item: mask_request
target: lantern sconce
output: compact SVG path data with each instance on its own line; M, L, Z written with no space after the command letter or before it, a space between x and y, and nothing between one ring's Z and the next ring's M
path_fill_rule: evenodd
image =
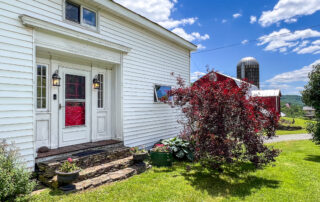
M100 89L100 82L98 78L98 75L96 75L93 80L93 88L96 89Z
M58 73L59 73L57 69L52 76L52 82L53 86L60 86L60 81L61 79Z

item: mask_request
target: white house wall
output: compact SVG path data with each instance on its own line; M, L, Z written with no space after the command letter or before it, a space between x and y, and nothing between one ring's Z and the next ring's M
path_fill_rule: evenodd
M126 145L150 145L161 138L165 138L177 135L180 130L177 123L175 110L164 104L153 103L153 92L155 84L170 85L175 85L177 80L169 74L174 71L176 75L180 75L189 83L189 66L190 56L188 50L178 45L124 20L100 10L100 33L84 30L82 31L131 48L129 54L124 54L122 63L123 67L122 84L122 120L124 141ZM5 138L10 142L15 142L20 149L22 156L28 167L33 167L35 155L34 139L35 129L35 107L33 86L35 82L34 76L35 58L34 33L32 29L22 25L19 16L23 14L58 23L63 24L63 11L62 0L26 0L22 1L14 0L0 0L0 138ZM80 26L73 26L68 23L64 23L67 26L82 30Z

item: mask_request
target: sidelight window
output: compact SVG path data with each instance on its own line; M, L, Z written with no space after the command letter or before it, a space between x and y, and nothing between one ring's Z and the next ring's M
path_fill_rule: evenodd
M37 65L37 109L42 109L42 110L47 108L47 66L43 65Z
M98 108L103 108L104 106L104 92L103 94L104 88L104 78L103 74L98 74L98 81L100 82L100 86L98 90Z

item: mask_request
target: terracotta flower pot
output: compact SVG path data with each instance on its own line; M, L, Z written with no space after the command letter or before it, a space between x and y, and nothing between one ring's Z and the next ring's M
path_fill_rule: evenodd
M79 170L72 172L68 173L57 171L56 170L57 178L59 186L69 185L76 180L79 176L79 174L80 170Z
M134 162L143 162L146 158L147 160L148 154L147 152L143 152L145 153L133 154L133 158Z

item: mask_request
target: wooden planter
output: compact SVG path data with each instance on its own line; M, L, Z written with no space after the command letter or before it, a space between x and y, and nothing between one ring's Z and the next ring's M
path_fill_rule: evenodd
M161 167L164 166L172 166L173 158L173 156L171 152L157 152L151 151L150 154L152 165Z

